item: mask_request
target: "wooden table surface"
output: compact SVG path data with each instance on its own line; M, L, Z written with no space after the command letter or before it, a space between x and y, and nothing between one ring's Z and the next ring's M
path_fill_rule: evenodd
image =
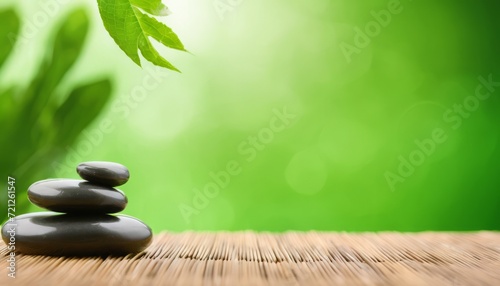
M7 250L4 244L1 249L2 261L0 273L0 285L194 285L305 285L309 286L326 285L500 285L500 232L446 233L353 233L291 232L278 234L247 232L225 233L204 233L187 232L183 233L163 233L155 236L152 245L144 252L123 257L94 257L80 258L16 255L16 279L7 276Z

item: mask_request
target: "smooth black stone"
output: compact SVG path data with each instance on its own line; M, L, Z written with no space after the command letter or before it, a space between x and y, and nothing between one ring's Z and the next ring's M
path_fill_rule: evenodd
M126 167L120 164L112 162L95 161L93 162L86 162L82 163L77 166L77 173L84 179L94 183L113 187L123 185L128 181L130 176L129 171Z
M6 222L2 227L2 238L8 246L10 241L12 228L15 227L15 250L25 254L60 256L90 256L123 255L143 251L152 241L152 231L147 225L135 218L121 215L116 216L108 215L87 215L59 214L51 212L40 212L17 216L13 223Z
M109 187L94 184L83 180L63 179L51 179L37 182L31 185L28 190L28 197L31 202L38 206L52 211L70 213L113 213L121 211L126 207L128 201L126 196L122 191Z

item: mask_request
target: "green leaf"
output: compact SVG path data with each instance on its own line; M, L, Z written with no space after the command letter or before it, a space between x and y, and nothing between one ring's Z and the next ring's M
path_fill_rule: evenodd
M2 43L0 46L0 70L11 53L15 45L20 28L20 20L14 9L8 9L10 10L0 11L0 42ZM11 115L16 109L14 98L14 89L10 88L7 90L0 86L0 130L4 135L1 137L8 137L9 127L7 123L11 116ZM0 139L1 144L4 140Z
M157 16L166 16L170 14L170 12L167 7L163 4L162 4L161 0L132 0L130 1L132 5L141 9L145 11L150 14Z
M142 12L144 11L153 15L162 15L166 14L167 8L158 0L97 0L99 5L99 10L105 27L117 44L126 54L131 59L138 65L141 66L141 62L138 51L140 50L145 59L156 65L173 70L178 71L174 66L159 54L150 41L149 36L155 39L165 46L177 50L186 51L183 45L176 34L167 26Z
M151 62L154 62L155 64L172 70L179 71L178 69L174 67L171 63L166 60L155 50L150 41L146 40L148 39L140 35L139 44L139 48L144 58Z
M53 40L53 48L47 51L46 59L42 63L35 78L29 87L23 100L24 111L22 121L31 123L37 120L52 96L55 90L67 73L77 61L83 49L89 24L88 18L84 9L77 9L69 14L62 23Z
M55 82L53 84L59 83L65 75L77 61L80 56L85 44L86 36L89 29L89 20L86 11L82 8L72 11L63 22L55 37L52 51L50 52L52 61L50 67L51 76Z
M15 44L17 36L19 32L20 26L20 22L19 18L17 14L12 8L8 10L2 11L0 13L0 42L2 43L0 46L0 67L1 67L11 52Z
M12 115L16 109L16 103L14 97L15 97L14 88L10 88L10 89L4 91L0 91L0 129L4 135L4 137L8 135L4 133L8 130L6 127L8 123L8 119L12 117Z
M58 146L65 147L72 144L81 133L100 113L110 99L112 90L111 83L108 79L106 79L79 87L73 90L63 104L55 111L53 126L54 130L57 130L57 138L53 145Z
M155 19L146 15L141 13L136 9L133 10L137 12L136 14L138 17L140 25L144 32L166 46L178 50L185 51L185 48L175 33L168 27L164 25Z

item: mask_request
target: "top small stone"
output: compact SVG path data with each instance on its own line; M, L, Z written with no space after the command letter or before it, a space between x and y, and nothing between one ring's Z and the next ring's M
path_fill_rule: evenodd
M112 162L96 161L92 162L86 162L82 163L77 166L77 171L81 178L95 184L105 185L107 186L114 187L119 186L125 184L128 180L130 176L129 171L126 167L120 164Z

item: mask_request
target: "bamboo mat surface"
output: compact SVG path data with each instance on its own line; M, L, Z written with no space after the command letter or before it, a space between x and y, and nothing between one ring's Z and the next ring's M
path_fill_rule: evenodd
M370 233L350 234L346 233L292 232L276 234L247 232L227 233L204 233L186 232L182 233L163 233L155 236L152 245L142 253L121 257L102 257L80 258L16 255L16 279L8 277L6 268L7 250L4 243L0 251L2 258L0 285L190 285L226 285L230 286L243 285L404 285L500 285L500 232L448 233Z

